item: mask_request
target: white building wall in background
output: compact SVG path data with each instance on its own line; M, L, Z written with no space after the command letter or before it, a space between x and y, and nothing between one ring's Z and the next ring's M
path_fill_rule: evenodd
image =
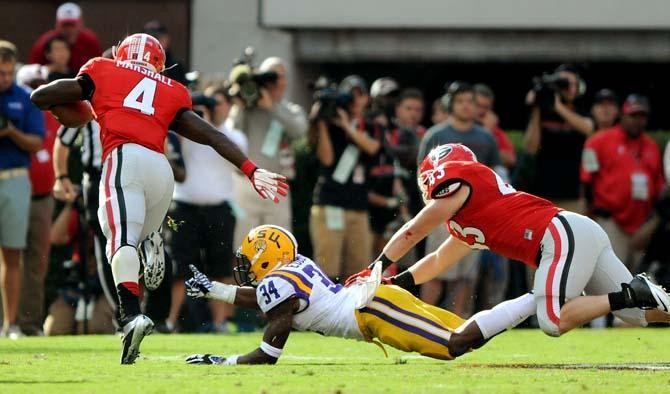
M559 30L582 29L640 29L645 30L670 28L670 2L666 0L506 0L416 0L408 1L386 0L261 0L261 22L268 27L350 29L519 29L554 29Z
M259 2L255 0L193 0L192 12L191 57L192 69L200 71L210 78L226 78L235 58L239 58L244 47L251 45L256 49L256 63L260 64L267 56L278 56L286 61L289 75L289 98L297 94L295 81L297 74L292 47L292 34L278 30L260 27L258 21L259 12L258 8Z

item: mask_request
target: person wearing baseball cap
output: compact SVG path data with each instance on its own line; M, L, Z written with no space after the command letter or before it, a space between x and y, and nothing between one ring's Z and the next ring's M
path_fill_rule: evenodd
M168 30L166 26L158 20L150 20L144 24L143 31L148 34L158 39L164 49L166 55L165 66L166 64L166 69L163 74L185 85L189 84L186 78L186 69L182 62L176 59L171 49L171 38Z
M71 2L67 2L59 6L56 12L56 24L55 28L43 33L32 46L29 58L28 63L48 64L49 62L45 55L45 46L56 36L62 36L66 38L71 50L71 57L68 65L71 70L77 70L91 58L99 56L102 52L98 37L93 31L84 27L81 6Z
M619 118L619 114L620 102L618 97L613 90L605 88L598 91L594 97L594 102L591 109L591 113L595 126L595 130L604 130L613 127L617 122Z
M611 240L614 252L627 266L631 270L635 272L639 259L631 246L632 236L646 220L653 209L654 203L664 184L663 169L659 147L645 131L650 111L649 101L644 95L632 94L626 98L621 108L621 120L619 124L597 133L586 141L581 164L581 180L584 184L587 203L590 213L606 232Z

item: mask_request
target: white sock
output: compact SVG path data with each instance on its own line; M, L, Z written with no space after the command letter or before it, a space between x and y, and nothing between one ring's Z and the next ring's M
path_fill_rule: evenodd
M125 245L117 250L112 259L111 266L115 285L117 286L121 283L128 282L137 283L139 280L139 275L140 263L137 250L134 246Z
M529 292L515 299L505 301L493 307L492 309L479 312L473 316L461 326L457 332L465 328L471 321L475 321L483 334L484 339L489 339L503 331L519 324L529 317L536 313L536 307L534 295Z

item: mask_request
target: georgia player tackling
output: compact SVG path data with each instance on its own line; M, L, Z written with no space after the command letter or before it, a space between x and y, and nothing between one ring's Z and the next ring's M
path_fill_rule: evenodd
M94 58L85 64L74 79L62 79L43 86L33 92L31 99L41 109L48 110L54 107L64 119L76 119L76 109L87 107L73 104L85 100L90 102L101 129L103 172L100 188L100 206L98 213L102 229L107 239L106 253L111 265L119 299L121 322L124 332L121 364L132 364L139 354L140 342L153 330L153 321L140 313L138 280L140 268L137 245L150 234L158 230L164 219L172 197L174 181L170 166L163 152L168 128L196 142L208 145L246 174L261 197L278 202L279 196L286 196L288 187L284 177L259 168L251 161L222 133L212 127L191 110L191 99L186 87L161 74L165 65L165 53L158 40L146 34L135 34L126 38L114 51L114 59ZM88 118L81 114L82 121Z
M419 169L419 183L426 205L419 214L396 233L385 247L379 259L387 266L399 259L437 226L446 222L451 236L435 251L416 263L405 272L390 278L390 282L405 287L426 282L455 264L473 249L490 249L509 258L523 262L536 270L533 288L537 316L541 329L550 336L557 336L610 312L630 324L644 327L650 322L670 322L670 296L659 286L654 284L644 275L633 276L616 256L605 232L592 220L584 216L557 208L551 202L523 192L518 192L487 167L477 162L474 153L461 144L446 144L434 148L423 161ZM494 309L475 314L464 330L471 339L487 340L502 311ZM368 275L369 269L351 277Z
M192 297L205 297L252 309L260 309L269 319L260 347L246 354L225 357L209 354L196 354L187 358L187 362L193 364L273 364L277 362L292 329L317 332L323 335L373 342L383 348L380 342L406 352L414 351L426 356L443 360L450 360L470 349L481 346L483 342L471 343L457 330L465 321L451 312L423 302L404 289L391 285L381 285L381 264L367 277L352 281L346 286L333 283L315 262L298 254L298 245L292 234L279 226L263 225L249 231L237 252L236 278L240 287L211 281L191 265L194 277L186 281L187 294ZM499 306L507 315L499 321L500 332L521 322L534 308L533 297L525 296Z

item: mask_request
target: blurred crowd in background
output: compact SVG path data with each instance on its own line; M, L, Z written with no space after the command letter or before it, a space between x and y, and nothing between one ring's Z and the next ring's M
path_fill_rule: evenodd
M550 200L560 207L591 216L607 231L617 255L633 272L648 271L661 283L670 283L667 244L670 239L670 209L665 178L670 170L670 150L647 132L647 120L654 103L632 91L623 96L607 88L597 92L592 103L576 102L585 91L579 68L565 63L537 78L518 111L529 111L527 129L512 134L505 131L495 111L496 91L477 81L434 81L444 85L444 95L430 102L417 87L404 86L380 69L380 78L370 82L354 74L336 82L324 76L313 84L313 104L306 109L284 97L289 77L281 58L269 57L255 65L248 52L225 81L200 81L170 53L170 33L159 21L148 21L143 30L159 39L167 52L166 75L190 87L194 110L237 144L263 168L288 176L292 193L278 205L259 199L243 175L209 148L170 134L165 146L177 183L163 232L170 270L163 284L155 292L145 292L144 307L161 332L234 332L254 330L263 324L261 316L216 301L186 300L183 280L189 278L191 263L215 280L233 284L234 251L251 228L266 223L282 226L295 233L301 254L313 258L336 281L361 270L379 254L389 237L424 206L416 181L417 165L434 146L456 142L465 144L507 184ZM0 41L0 276L4 336L115 332L116 299L103 249L104 240L97 218L100 163L99 127L94 121L79 129L63 128L48 112L42 113L29 101L29 90L55 79L73 77L88 59L104 54L95 33L85 28L80 7L68 2L57 9L56 28L44 33L31 48L17 48L10 42ZM509 264L506 258L483 249L467 257L451 270L414 290L426 302L441 305L464 317L529 290L533 273L521 264ZM449 236L445 228L439 228L391 270L400 271L433 250ZM17 65L17 52L30 51L28 65ZM603 318L591 325L601 328L613 322Z

